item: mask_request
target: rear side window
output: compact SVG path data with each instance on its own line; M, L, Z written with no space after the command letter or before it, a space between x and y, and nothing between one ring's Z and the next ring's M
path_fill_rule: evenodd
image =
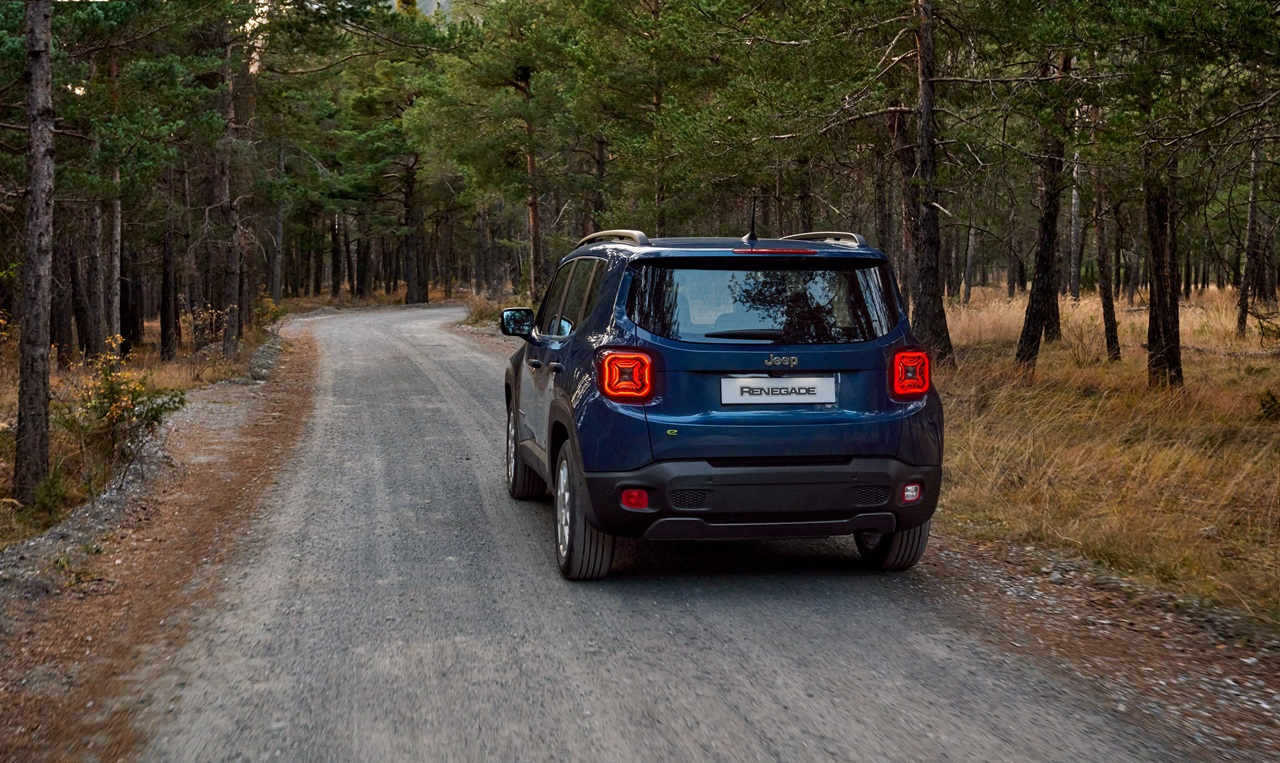
M797 344L829 344L863 342L884 336L898 323L898 311L886 263L845 262L795 263L787 260L745 269L736 261L660 263L639 264L628 297L628 315L637 325L651 332L672 339L709 343L732 342Z
M540 306L537 317L537 324L539 332L545 335L555 335L553 330L555 319L557 318L572 268L572 264L559 268L549 287Z
M575 261L573 273L561 311L562 329L560 333L567 334L574 329L584 314L584 308L593 287L594 277L596 270L602 263L595 259L584 258Z

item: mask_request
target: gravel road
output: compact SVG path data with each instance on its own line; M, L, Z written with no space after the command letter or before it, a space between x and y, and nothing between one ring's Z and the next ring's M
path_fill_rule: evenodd
M463 314L457 307L341 313L293 321L289 331L313 333L320 350L316 410L240 558L226 570L222 594L194 619L190 640L158 684L145 758L169 760L279 758L292 760L582 759L883 760L1145 760L1177 757L1164 739L1127 722L1090 690L988 646L969 617L925 568L898 575L863 574L854 569L852 544L843 540L724 544L628 545L611 578L597 583L565 583L554 569L551 506L508 499L503 481L502 358L445 329Z

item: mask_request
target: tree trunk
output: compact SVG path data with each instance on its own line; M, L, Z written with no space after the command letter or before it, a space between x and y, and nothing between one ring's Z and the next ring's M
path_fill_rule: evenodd
M107 323L107 332L109 336L122 335L121 318L122 238L122 207L120 197L120 177L118 167L113 170L114 191L115 195L110 204L110 236L104 276L104 306Z
M120 353L124 357L135 349L141 340L143 318L142 314L141 293L142 289L136 251L128 251L123 254L120 303L120 334L121 338Z
M919 224L919 194L915 179L917 168L915 148L909 133L908 121L903 113L891 116L894 139L894 148L900 171L900 224L898 254L896 265L904 312L909 312L913 300L915 253L918 238L916 231Z
M349 295L354 298L357 294L357 270L355 253L351 244L349 219L344 215L341 219L345 269L347 276L347 283Z
M172 224L166 220L162 252L162 272L160 305L161 359L170 361L175 357L178 344L178 312L176 296L176 271L172 241Z
M1246 336L1249 311L1250 292L1259 280L1257 271L1261 269L1261 224L1259 218L1258 202L1259 178L1262 168L1260 141L1255 140L1252 146L1250 168L1250 185L1247 214L1244 266L1237 293L1237 311L1236 334L1239 339Z
M238 205L232 193L232 156L237 138L235 98L234 94L233 49L229 39L230 31L224 28L224 57L221 76L225 87L223 108L225 124L223 140L218 152L217 167L219 201L226 240L224 247L225 261L223 296L225 315L222 342L222 349L224 357L233 357L238 351L240 312L239 300L241 264Z
M90 324L91 334L86 337L87 355L97 355L104 351L108 325L104 292L104 262L103 217L101 203L91 203L90 214L90 222L89 251L86 260L86 295L90 308Z
M1144 193L1149 249L1150 277L1148 319L1148 357L1147 361L1149 386L1181 386L1183 381L1180 348L1176 270L1171 256L1172 250L1170 218L1171 195L1167 181L1161 171L1152 168L1150 154L1144 154L1143 161L1146 177L1144 183Z
M356 217L356 224L357 239L356 248L356 294L361 297L368 297L371 293L373 282L372 253L372 240L367 227L367 222L361 217Z
M310 294L317 297L321 295L323 290L324 259L320 244L320 239L314 227L314 220L307 228L308 245L308 258L311 268L311 281Z
M74 306L74 291L72 273L72 252L64 240L54 246L52 257L51 304L51 340L57 351L57 364L60 369L65 369L70 366L75 347L74 320L76 313Z
M1099 172L1095 169L1093 173L1094 189L1093 214L1096 249L1096 262L1098 269L1098 290L1100 298L1107 354L1110 361L1119 361L1121 357L1111 281L1110 255L1108 251L1103 199L1104 192L1099 180Z
M344 276L343 271L344 258L341 244L338 215L334 214L330 220L330 297L335 300L339 297Z
M876 234L876 245L893 261L892 212L890 194L890 188L887 175L888 170L887 163L883 156L877 155L875 162L874 189L875 222Z
M530 264L528 272L528 290L531 303L537 303L536 274L543 262L541 221L537 189L536 162L533 145L535 132L532 122L526 119L524 123L528 144L525 153L528 193L526 201L527 210L528 230L530 238Z
M595 181L595 187L592 192L591 223L593 231L597 231L601 228L605 205L604 187L607 165L607 139L601 135L597 135L595 139L595 147L593 158Z
M938 189L936 183L936 143L934 131L934 81L933 12L931 0L918 0L917 7L920 23L917 33L918 55L918 177L921 188L917 227L915 300L912 324L913 332L937 362L946 362L953 352L947 324L939 272L940 241L938 213Z
M283 196L276 203L274 226L274 240L271 252L269 266L269 287L272 300L278 304L283 297L282 288L282 262L284 255L284 234L286 210L286 202ZM277 179L283 179L285 170L285 163L284 148L282 144L278 149L277 156Z
M1080 200L1080 170L1079 151L1073 154L1072 175L1071 209L1070 232L1070 260L1069 289L1071 298L1078 303L1080 296L1080 285L1084 243L1083 238L1083 222L1081 217Z
M1034 368L1043 335L1047 334L1050 321L1057 314L1056 263L1056 250L1065 150L1062 138L1054 131L1048 129L1040 152L1039 205L1040 211L1032 286L1016 353L1016 361L1029 370ZM1065 125L1068 118L1067 106L1063 103L1057 110L1058 125ZM1071 67L1071 57L1069 53L1063 56L1061 72L1066 73ZM1053 68L1046 61L1041 67L1041 76L1049 76Z
M967 305L970 303L974 268L976 243L976 229L971 225L968 229L965 258L964 273L963 304Z
M803 231L812 231L816 228L812 189L812 171L810 158L806 156L797 159L800 177L800 191L797 199L800 216L800 226Z
M1058 341L1062 339L1061 324L1060 303L1058 297L1065 294L1065 281L1062 263L1062 257L1055 252L1051 277L1054 297L1046 306L1046 315L1044 329L1044 341L1050 343ZM1057 247L1057 242L1055 237L1055 250Z
M404 223L407 234L403 237L400 254L406 285L405 304L423 303L427 301L427 290L424 285L422 233L423 223L423 215L416 196L416 160L406 171L403 187L405 215Z
M1016 291L1022 289L1022 262L1017 250L1017 246L1014 235L1017 213L1015 205L1010 205L1008 224L1007 257L1007 299L1012 300L1016 295Z
M119 166L115 165L112 169L112 190L113 194L110 204L110 232L109 245L104 276L104 306L106 318L106 332L108 336L122 335L121 320L121 305L122 247L122 221L121 186ZM117 112L119 96L118 85L118 61L114 53L110 57L108 70L109 84L113 112Z
M93 320L91 308L87 293L87 285L80 257L76 256L74 248L79 242L73 240L72 249L68 251L68 273L71 280L72 290L72 299L78 344L82 357L87 358L90 354L89 338L93 332L91 328Z
M13 484L15 498L24 505L34 505L39 487L49 473L49 312L53 228L54 156L54 118L51 69L51 24L52 0L28 0L25 7L26 59L25 81L29 137L27 157L28 172L25 247L22 276L19 401Z

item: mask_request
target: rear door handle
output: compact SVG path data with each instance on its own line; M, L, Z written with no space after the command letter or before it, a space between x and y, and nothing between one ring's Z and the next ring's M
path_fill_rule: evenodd
M553 373L557 373L561 372L564 368L563 364L559 362L551 362L548 367Z
M526 360L526 364L533 369L538 369L542 367L544 363L540 360L531 358Z

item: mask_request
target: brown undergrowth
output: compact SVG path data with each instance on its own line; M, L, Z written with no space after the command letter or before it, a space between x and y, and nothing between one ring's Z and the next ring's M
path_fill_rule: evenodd
M945 530L983 539L998 538L1073 549L1112 568L1181 593L1232 605L1274 625L1280 624L1280 423L1265 415L1266 391L1280 391L1280 356L1272 355L1253 330L1243 341L1235 339L1232 294L1213 291L1195 295L1182 309L1183 343L1201 350L1184 352L1186 384L1182 389L1147 389L1145 365L1146 312L1119 306L1122 361L1106 363L1097 298L1063 302L1064 340L1043 346L1033 381L1022 380L1011 359L1025 301L1007 299L993 291L978 294L970 307L951 307L949 317L958 351L955 369L939 368L937 383L946 403L946 475L940 523Z
M185 636L183 626L165 618L213 593L217 579L205 573L236 551L236 541L278 465L288 458L312 409L315 349L308 337L292 340L268 382L261 386L224 385L207 391L213 410L176 426L166 449L177 465L171 477L147 487L122 524L66 571L64 586L47 597L9 608L10 631L0 635L0 652L6 656L0 671L0 760L88 758L110 760L128 756L140 740L131 722L140 705L110 699L126 695L121 683L142 659L144 645L156 643L179 644ZM240 408L231 426L225 408Z

